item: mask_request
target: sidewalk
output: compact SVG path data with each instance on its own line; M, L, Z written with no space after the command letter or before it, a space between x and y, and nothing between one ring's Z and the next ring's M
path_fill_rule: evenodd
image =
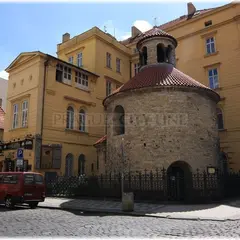
M229 205L225 204L220 205L216 204L194 205L168 205L141 203L135 203L134 207L134 211L126 213L121 211L121 202L112 201L80 199L54 198L46 198L44 203L39 203L39 207L46 208L60 209L67 210L76 210L85 212L106 213L111 213L127 215L134 216L147 216L172 219L199 220L225 221L228 220L240 220L240 204L239 206L240 201L236 201Z

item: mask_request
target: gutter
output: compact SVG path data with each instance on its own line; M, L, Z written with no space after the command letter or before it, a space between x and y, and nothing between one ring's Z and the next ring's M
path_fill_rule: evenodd
M41 124L41 136L43 139L43 128L44 112L44 106L45 98L46 82L46 74L47 70L46 72L47 68L49 59L47 57L47 59L44 63L44 71L43 86L43 90L42 105L42 109Z

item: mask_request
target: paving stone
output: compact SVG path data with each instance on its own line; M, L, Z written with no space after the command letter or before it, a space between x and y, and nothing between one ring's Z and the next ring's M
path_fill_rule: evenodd
M0 237L14 237L19 236L30 237L35 236L39 237L48 236L55 237L59 236L64 237L68 236L79 237L145 237L149 238L158 237L225 237L227 238L232 237L236 238L240 236L240 221L227 221L223 222L180 220L161 218L141 217L98 214L81 214L77 212L73 212L50 209L43 209L39 208L35 209L18 209L11 211L0 208Z

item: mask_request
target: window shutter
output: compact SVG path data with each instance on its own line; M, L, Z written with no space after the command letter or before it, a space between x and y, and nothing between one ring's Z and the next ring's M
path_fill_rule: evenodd
M53 168L58 169L62 168L61 167L61 162L62 148L60 147L53 147Z

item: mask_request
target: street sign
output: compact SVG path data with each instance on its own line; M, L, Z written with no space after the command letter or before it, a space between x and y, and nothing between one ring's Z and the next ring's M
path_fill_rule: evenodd
M17 148L17 159L23 159L23 149L19 148L18 150Z
M17 167L23 167L24 163L24 160L22 159L17 159L16 163Z

